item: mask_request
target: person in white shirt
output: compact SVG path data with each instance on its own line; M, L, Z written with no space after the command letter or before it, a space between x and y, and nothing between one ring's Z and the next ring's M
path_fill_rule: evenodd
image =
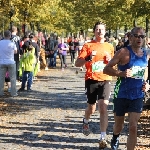
M11 32L7 30L7 31L4 32L4 39L0 41L0 96L3 96L4 94L4 89L5 75L7 71L9 72L11 83L11 93L10 91L11 96L14 96L12 97L19 95L16 92L16 67L14 59L14 54L18 53L17 52L17 48L15 44L10 40L11 36Z

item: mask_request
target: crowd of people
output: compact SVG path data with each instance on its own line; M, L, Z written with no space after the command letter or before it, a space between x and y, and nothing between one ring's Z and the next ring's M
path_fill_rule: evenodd
M98 100L98 108L100 115L100 133L99 148L102 149L107 147L106 133L108 124L107 106L108 106L111 93L111 84L112 76L117 76L118 78L116 82L114 98L113 97L114 109L114 119L115 121L113 129L113 136L111 142L111 146L112 150L117 150L119 146L119 136L123 128L125 113L128 113L129 121L129 134L127 144L127 150L134 150L137 140L137 125L143 105L144 92L149 88L146 82L148 78L148 56L149 55L146 49L150 48L148 39L145 40L145 33L143 28L139 27L135 27L121 39L105 37L106 33L106 25L98 21L93 28L94 37L90 39L89 37L84 38L81 34L79 38L75 37L63 38L65 37L59 37L53 34L46 36L41 32L33 33L29 33L22 38L17 35L17 28L12 26L12 32L8 31L4 31L4 37L0 42L0 96L4 96L4 82L6 81L8 85L8 90L11 96L17 96L16 81L21 81L21 88L17 91L22 93L26 88L26 83L28 92L32 91L31 87L33 82L33 79L39 70L39 64L42 64L46 71L50 67L55 68L57 65L56 57L59 56L60 62L60 67L62 71L69 66L66 61L66 56L71 55L71 67L77 66L82 70L84 65L86 69L85 76L85 87L87 99L87 107L85 110L85 114L83 118L83 132L87 137L90 133L90 127L89 122L91 115L96 111L96 103ZM115 67L117 64L118 68Z

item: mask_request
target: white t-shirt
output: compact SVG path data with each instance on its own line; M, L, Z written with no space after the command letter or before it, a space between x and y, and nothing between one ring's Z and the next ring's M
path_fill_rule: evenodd
M15 44L16 43L14 43L9 40L4 40L6 39L0 41L0 64L15 64L14 57L14 51L18 49L17 48Z

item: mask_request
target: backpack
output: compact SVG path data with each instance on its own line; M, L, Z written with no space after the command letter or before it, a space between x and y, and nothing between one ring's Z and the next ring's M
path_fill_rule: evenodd
M10 40L14 43L15 43L18 51L20 50L20 37L16 35L12 36L11 36Z
M10 39L16 46L17 48L17 54L14 54L14 59L15 61L19 60L19 54L22 54L20 50L20 37L16 35L12 35Z

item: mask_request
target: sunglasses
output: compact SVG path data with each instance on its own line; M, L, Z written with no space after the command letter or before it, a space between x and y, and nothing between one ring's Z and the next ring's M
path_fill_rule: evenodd
M143 35L140 35L134 34L132 35L136 38L140 38L143 39L147 36Z

